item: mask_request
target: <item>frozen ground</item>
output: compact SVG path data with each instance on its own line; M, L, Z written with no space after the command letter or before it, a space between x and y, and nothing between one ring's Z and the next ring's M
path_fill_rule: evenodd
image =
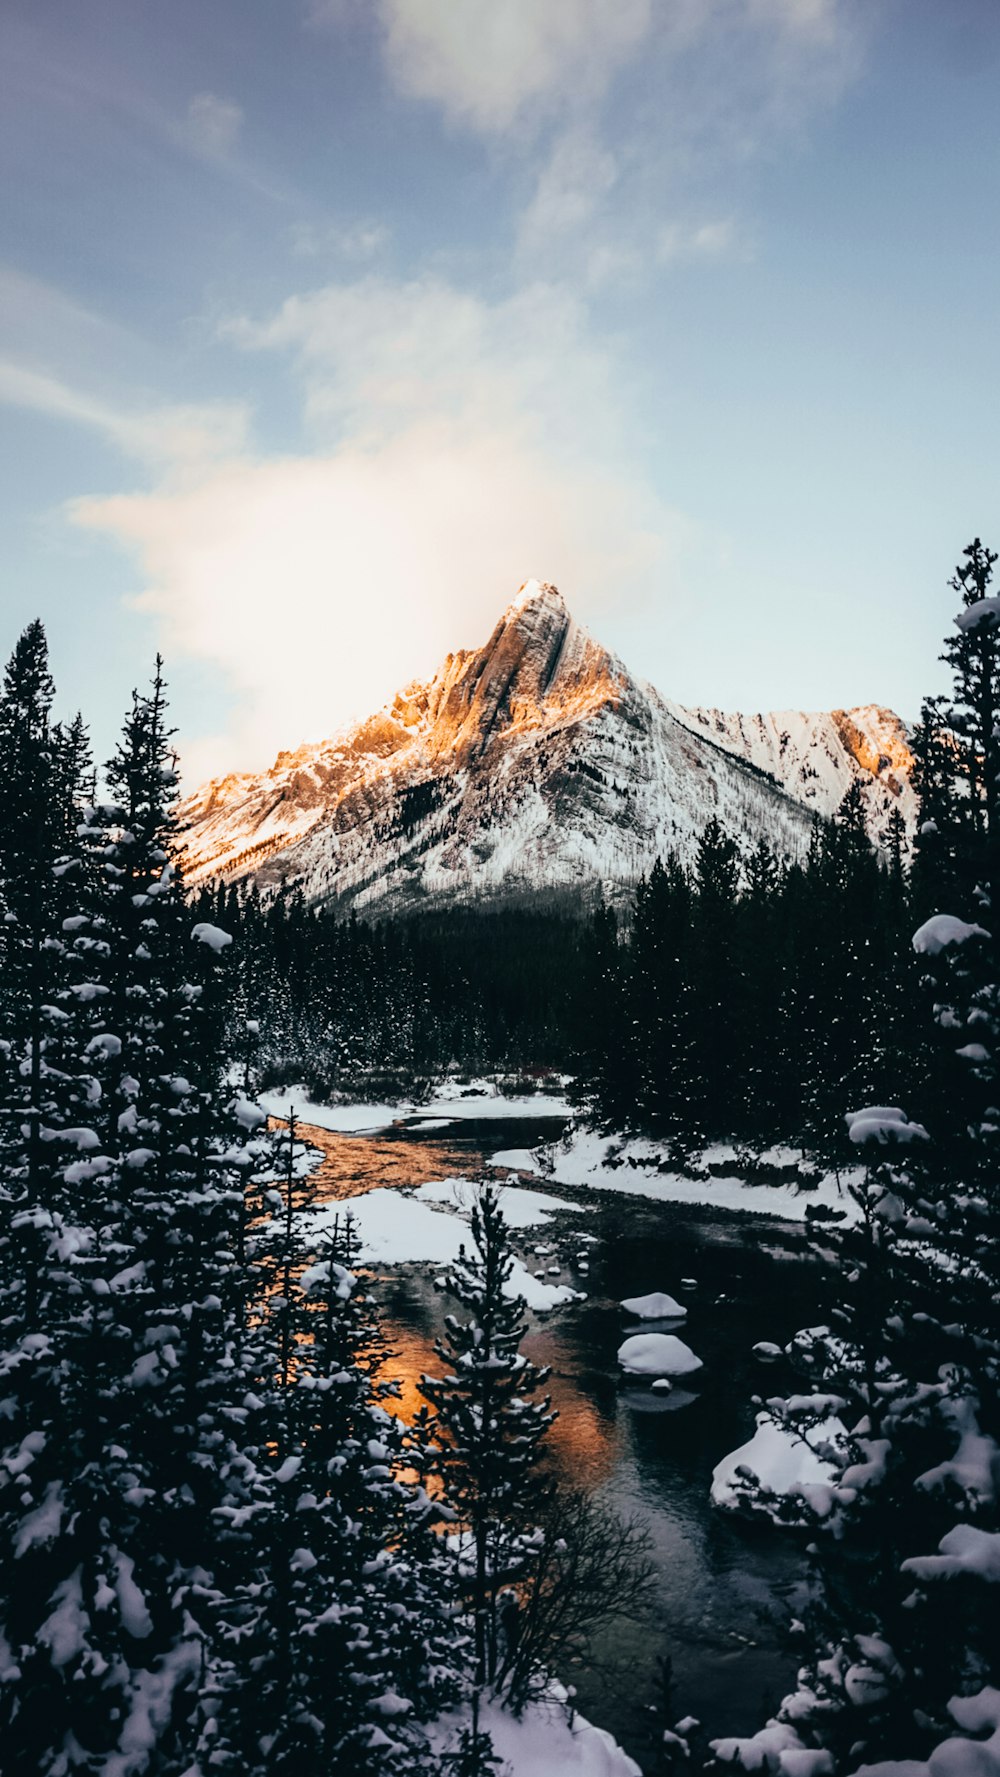
M858 1210L846 1187L861 1175L860 1169L820 1175L809 1189L800 1189L797 1155L790 1149L775 1148L760 1157L762 1163L788 1173L788 1182L751 1183L734 1168L732 1174L717 1176L706 1169L731 1164L737 1159L732 1149L719 1146L706 1149L692 1170L702 1175L661 1170L663 1146L647 1139L604 1136L585 1126L575 1126L561 1140L532 1149L511 1149L498 1152L491 1163L498 1168L529 1173L575 1189L593 1188L665 1202L739 1210L787 1220L805 1220L809 1206L841 1212L845 1220L855 1220Z

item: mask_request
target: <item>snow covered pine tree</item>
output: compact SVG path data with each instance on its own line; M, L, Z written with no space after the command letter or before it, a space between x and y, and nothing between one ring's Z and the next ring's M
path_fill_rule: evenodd
M996 888L998 738L994 731L1000 700L1000 600L987 594L993 556L976 540L954 582L966 599L946 654L954 669L954 704L938 699L927 749L936 761L934 816L923 834L923 883L961 897L963 914L934 913L914 932L913 945L933 994L944 1065L925 1131L895 1107L872 1107L848 1116L849 1135L870 1162L853 1192L856 1214L852 1225L835 1234L841 1292L831 1324L803 1330L787 1349L809 1391L766 1403L774 1432L811 1446L812 1475L779 1500L747 1472L738 1491L746 1503L814 1528L816 1597L803 1629L807 1652L797 1689L757 1736L715 1743L716 1758L803 1774L865 1770L867 1777L933 1777L1000 1774L1000 1638L996 1633L996 1587L1000 1580L1000 1077L1000 977L995 936L974 915L993 923ZM955 743L934 751L943 732Z

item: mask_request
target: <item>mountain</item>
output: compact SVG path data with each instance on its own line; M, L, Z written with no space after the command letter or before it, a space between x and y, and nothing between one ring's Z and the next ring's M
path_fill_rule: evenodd
M880 839L893 806L912 822L911 760L903 726L891 712L873 708L814 715L731 716L673 705L640 680L574 621L556 587L532 581L523 586L482 649L449 655L432 681L411 684L361 726L321 743L281 753L269 771L218 778L199 789L179 809L188 881L254 876L263 889L295 880L309 899L397 913L450 902L554 894L591 895L599 884L621 889L672 850L690 859L702 828L712 815L745 844L765 836L787 858L803 854L815 811L832 814L852 780L861 783L872 838Z

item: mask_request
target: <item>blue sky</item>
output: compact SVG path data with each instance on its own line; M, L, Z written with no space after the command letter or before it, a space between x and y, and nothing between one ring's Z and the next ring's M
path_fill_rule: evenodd
M478 645L525 577L555 580L582 621L672 698L747 710L886 702L910 716L940 679L937 648L952 613L946 578L971 535L998 536L996 427L1000 9L983 0L272 0L6 0L1 20L0 399L4 654L32 614L46 620L63 705L82 704L106 753L130 688L163 648L189 777L253 765L366 711L456 647Z

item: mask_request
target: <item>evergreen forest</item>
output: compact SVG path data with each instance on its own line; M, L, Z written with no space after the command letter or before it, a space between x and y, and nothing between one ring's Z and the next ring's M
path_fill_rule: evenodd
M178 767L161 663L127 708L115 756L95 770L83 719L58 720L43 625L33 622L13 645L0 697L0 1759L14 1777L321 1777L498 1771L490 1711L526 1718L602 1621L638 1605L650 1583L642 1528L558 1483L546 1453L554 1415L545 1367L529 1359L501 1191L479 1191L419 1411L405 1421L371 1278L349 1214L311 1234L312 1161L293 1120L269 1122L255 1100L267 1085L301 1081L318 1101L427 1092L442 1077L490 1073L541 1085L565 1075L588 1127L655 1137L677 1162L713 1139L737 1144L752 1162L776 1142L845 1172L845 1212L812 1223L835 1311L795 1336L776 1392L758 1401L768 1432L823 1459L823 1482L784 1490L738 1467L737 1504L803 1537L809 1600L791 1625L799 1671L793 1691L754 1736L705 1743L682 1709L658 1749L662 1770L730 1764L798 1777L992 1777L1000 1767L1000 1182L1000 978L992 910L1000 904L1000 598L991 590L996 556L976 539L950 581L949 693L926 700L913 736L920 821L876 852L854 793L793 865L707 825L692 862L661 858L627 904L581 914L514 908L375 923L236 884L188 893L177 835Z

